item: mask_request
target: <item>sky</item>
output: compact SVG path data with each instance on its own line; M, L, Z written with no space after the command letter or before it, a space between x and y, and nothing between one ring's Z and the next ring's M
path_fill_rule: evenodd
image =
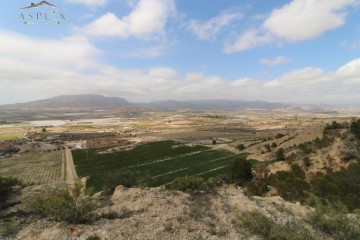
M312 104L335 104L360 105L360 0L172 0L48 0L59 8L41 6L36 8L20 9L42 0L6 0L1 3L0 14L0 104L5 104L35 100L61 95L93 93L122 97L133 102L166 100L223 99L260 100L275 102Z

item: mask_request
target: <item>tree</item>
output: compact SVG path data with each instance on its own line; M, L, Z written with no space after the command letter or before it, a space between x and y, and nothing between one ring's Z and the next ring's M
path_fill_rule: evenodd
M240 144L239 143L238 148L240 151L245 150L245 148L244 144Z
M47 131L46 128L42 128L42 132L46 132Z
M217 142L214 138L212 141L213 146L214 145L218 144L217 143Z
M285 160L285 157L284 150L285 149L281 148L276 152L276 160L281 161Z
M360 119L356 121L354 121L352 122L350 128L351 133L353 133L356 137L360 139Z
M252 167L251 162L247 160L244 158L238 158L234 160L230 166L230 171L229 176L231 181L239 185L244 183L247 181L251 180L253 177L252 171Z
M264 147L268 150L266 151L271 152L271 146L269 144L265 144Z

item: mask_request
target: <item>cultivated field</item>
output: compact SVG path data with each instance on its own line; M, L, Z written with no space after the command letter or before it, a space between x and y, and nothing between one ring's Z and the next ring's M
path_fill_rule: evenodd
M138 145L134 149L104 154L100 152L105 149L95 150L77 150L73 151L73 155L75 164L79 177L90 176L86 186L93 187L97 190L103 185L106 180L116 175L129 170L143 177L142 182L149 186L158 186L170 183L177 177L198 175L206 179L221 176L227 171L227 166L238 156L226 150L212 150L209 148L201 146L188 146L172 141L157 142Z
M16 157L7 159L2 159L0 162L0 175L6 177L15 177L24 182L24 183L45 184L51 184L60 182L64 181L64 176L65 174L63 157L64 153L63 151L53 151L49 152L44 152L34 153L36 152L22 154L20 157Z

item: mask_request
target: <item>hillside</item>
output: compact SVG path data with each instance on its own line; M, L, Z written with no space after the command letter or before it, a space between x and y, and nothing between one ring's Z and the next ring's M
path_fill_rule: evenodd
M56 109L112 109L119 108L125 106L130 106L129 102L122 98L114 97L106 97L101 95L91 94L85 94L83 95L64 95L42 100L39 100L25 103L21 103L5 105L0 106L0 110L33 110Z

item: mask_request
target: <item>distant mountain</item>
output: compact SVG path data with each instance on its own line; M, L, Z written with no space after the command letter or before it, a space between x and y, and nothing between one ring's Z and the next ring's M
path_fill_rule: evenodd
M287 106L284 104L278 103L274 103L262 101L254 101L232 100L199 100L177 101L170 100L168 101L159 101L142 104L140 106L152 108L167 109L179 109L183 108L198 109L225 109L223 110L230 109L269 109L267 110L274 109L279 109Z
M6 110L10 109L19 110L36 110L59 109L112 109L119 108L125 106L132 106L126 99L115 97L106 97L101 95L91 94L85 94L83 95L64 95L51 98L43 100L39 100L25 103L20 103L5 105L0 106L0 110Z

